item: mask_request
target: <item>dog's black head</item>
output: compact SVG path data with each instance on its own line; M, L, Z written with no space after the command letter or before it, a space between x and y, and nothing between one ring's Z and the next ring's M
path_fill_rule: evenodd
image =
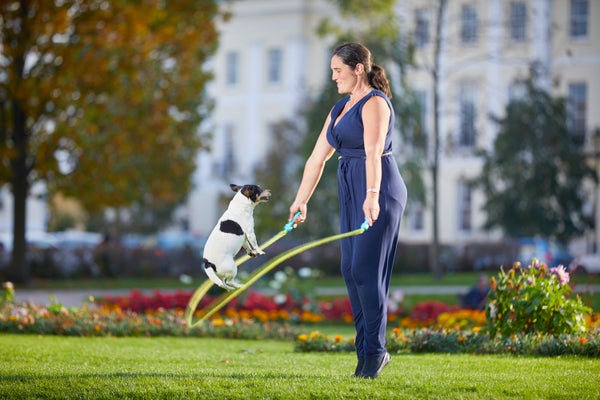
M262 189L259 185L249 184L241 186L233 184L230 184L230 188L235 192L239 192L249 199L254 203L258 203L264 201L268 201L271 195L271 191L268 189Z

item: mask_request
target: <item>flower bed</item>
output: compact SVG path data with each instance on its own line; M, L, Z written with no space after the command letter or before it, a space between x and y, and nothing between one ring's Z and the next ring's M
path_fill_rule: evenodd
M268 296L256 291L251 291L234 299L225 307L222 313L225 317L245 319L252 318L261 322L274 321L302 323L315 323L324 321L352 323L352 318L349 300L345 298L336 299L315 303L308 295L296 300L292 295L284 295ZM184 310L188 303L193 293L186 291L178 291L171 293L162 293L156 290L150 295L144 295L140 290L134 290L127 296L109 296L95 301L98 306L106 310L118 310L131 311L140 313L151 312L161 309ZM207 308L216 298L207 294L198 305L199 310ZM399 317L395 314L390 314L389 319L394 320Z
M142 295L138 290L123 298L114 298L80 307L65 307L57 303L46 306L15 302L12 285L4 284L4 289L0 294L0 332L81 336L155 336L210 337L256 339L274 339L294 341L295 351L310 351L343 352L354 351L354 341L338 335L331 338L316 331L302 334L301 330L317 322L334 320L351 323L347 299L338 299L320 303L317 312L306 310L310 303L296 304L290 298L278 301L258 293L251 293L242 299L237 299L222 313L190 329L184 320L184 309L190 297L185 293ZM518 333L503 337L489 336L485 311L467 310L437 302L425 302L416 305L409 315L400 317L400 312L392 314L397 320L390 319L391 332L387 342L389 352L502 353L536 355L552 355L571 354L600 357L600 314L592 313L585 316L586 332L577 334ZM202 307L210 302L209 298L203 301Z
M392 331L387 341L387 348L390 353L460 353L483 354L508 354L542 356L575 355L594 357L600 357L600 335L598 331L584 335L561 335L557 337L545 334L530 334L516 335L498 340L493 339L488 335L482 334L472 331L467 331L421 328L417 329L403 329L397 328ZM355 350L353 340L344 340L338 336L331 338L316 331L309 334L302 333L296 338L295 350L301 352L347 352Z

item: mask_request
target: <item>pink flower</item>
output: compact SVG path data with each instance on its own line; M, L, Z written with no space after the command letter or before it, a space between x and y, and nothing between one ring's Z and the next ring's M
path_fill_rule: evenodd
M559 280L559 284L563 285L568 283L570 279L570 277L568 273L565 269L563 265L559 265L558 267L551 268L550 272L555 274Z

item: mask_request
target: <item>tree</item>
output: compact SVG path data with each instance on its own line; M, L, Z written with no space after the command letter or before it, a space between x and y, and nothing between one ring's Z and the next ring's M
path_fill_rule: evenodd
M260 243L264 242L260 238L268 239L274 232L278 232L288 220L289 210L296 188L291 184L295 179L295 168L299 164L300 128L293 120L282 120L272 126L272 135L270 139L271 147L262 163L255 168L253 175L259 179L258 184L273 191L269 204L257 206L254 212L256 224L255 231Z
M436 30L434 49L434 60L432 69L433 103L434 125L432 158L430 167L432 179L432 242L430 248L430 268L433 276L436 280L441 279L442 274L441 267L439 263L439 194L438 190L440 142L440 68L441 46L443 27L443 22L447 4L446 0L439 0L437 7Z
M510 237L529 236L541 236L554 238L564 243L580 235L594 224L592 218L584 209L585 196L584 189L586 180L597 181L596 172L587 165L583 152L584 137L571 132L567 123L567 109L565 99L558 97L554 98L537 85L537 75L532 68L532 75L522 82L526 92L524 98L511 101L507 106L504 118L494 117L500 128L491 152L483 153L484 163L482 173L476 183L482 187L486 197L484 208L487 215L485 229L500 228Z
M202 144L198 136L198 126L211 106L204 94L204 86L212 75L202 68L206 60L216 50L217 32L213 21L219 14L216 0L131 1L123 0L16 0L0 4L0 32L2 43L0 54L0 182L10 182L14 200L12 280L25 283L29 277L25 261L25 203L31 183L44 180L50 194L60 192L79 199L87 210L96 211L108 207L126 207L138 204L174 204L182 200L189 189L196 153Z
M363 43L371 50L376 63L386 66L393 96L392 100L396 114L396 120L402 136L402 145L410 146L413 151L404 153L406 158L400 161L402 173L409 190L409 198L424 201L424 188L420 172L423 167L425 142L422 128L419 121L419 107L415 97L404 79L406 67L412 63L412 48L400 33L399 20L394 9L397 3L393 0L383 0L369 3L369 7L365 7L364 2L356 0L329 0L339 8L340 20L323 19L317 33L322 37L334 37L334 46L344 42L355 41ZM323 236L336 232L338 225L336 164L331 162L327 164L319 185L320 189L316 191L311 202L323 206L311 208L311 219L318 220L319 224L310 224L302 230L313 236ZM305 141L301 152L307 157L316 141L312 138L320 132L327 113L340 95L329 85L325 85L322 91L306 113L307 127L311 139Z

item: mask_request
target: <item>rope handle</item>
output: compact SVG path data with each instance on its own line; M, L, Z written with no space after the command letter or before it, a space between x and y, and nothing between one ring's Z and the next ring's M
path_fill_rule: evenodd
M284 225L283 230L287 233L288 233L293 229L297 219L302 213L299 211L295 213L291 221L290 221Z

